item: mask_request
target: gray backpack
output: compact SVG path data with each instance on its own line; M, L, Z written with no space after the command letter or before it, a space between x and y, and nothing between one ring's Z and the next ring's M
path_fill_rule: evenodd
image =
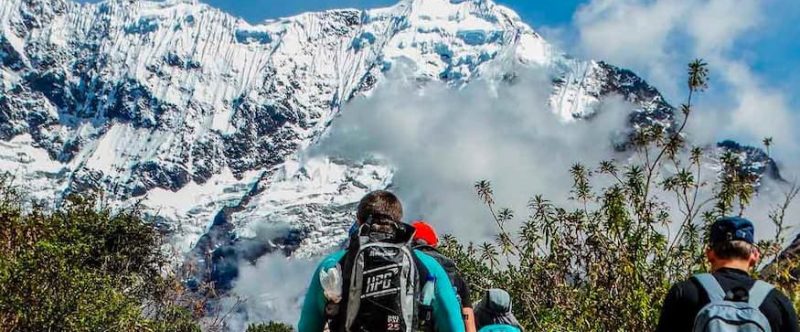
M395 224L396 230L390 233L379 232L372 229L372 225L363 225L351 238L347 253L342 259L344 297L342 303L346 306L332 310L331 331L375 331L408 332L418 331L423 323L419 311L421 307L419 300L421 285L420 278L428 275L428 270L416 257L409 245L414 231L413 227L405 224ZM429 325L424 325L424 331Z
M705 290L708 295L710 302L699 311L694 322L693 332L771 332L769 321L759 308L762 303L773 288L769 283L758 280L748 292L748 302L732 300L733 294L727 294L715 278L709 273L693 276Z

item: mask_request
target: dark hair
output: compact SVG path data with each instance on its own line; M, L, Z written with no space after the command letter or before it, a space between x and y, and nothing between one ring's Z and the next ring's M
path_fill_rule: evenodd
M390 221L396 223L401 222L403 215L403 209L400 200L391 192L383 190L377 190L370 193L363 197L359 203L357 210L357 220L360 225L372 220Z
M722 259L747 259L758 249L754 245L742 240L736 240L732 241L722 241L710 244L710 247L716 256Z

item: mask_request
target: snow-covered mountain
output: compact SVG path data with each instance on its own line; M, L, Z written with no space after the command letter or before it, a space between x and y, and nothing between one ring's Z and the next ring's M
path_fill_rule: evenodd
M304 14L253 25L199 2L169 0L161 2L110 0L97 4L80 4L66 0L3 0L0 4L0 167L11 172L38 197L55 200L72 191L103 190L123 205L139 201L152 210L173 233L180 251L250 258L276 250L307 256L337 245L346 232L353 204L366 192L391 185L394 169L382 163L323 158L299 163L297 154L315 143L331 125L344 103L356 96L368 96L395 66L411 68L414 81L444 81L456 88L478 77L512 81L520 68L544 68L552 77L551 109L567 122L590 117L603 97L617 94L638 107L631 110L631 127L672 124L674 110L655 89L633 73L603 62L575 60L552 46L509 9L487 0L403 0L393 7L362 11L349 9ZM286 233L253 246L236 245L249 238L257 238L276 225L286 225Z

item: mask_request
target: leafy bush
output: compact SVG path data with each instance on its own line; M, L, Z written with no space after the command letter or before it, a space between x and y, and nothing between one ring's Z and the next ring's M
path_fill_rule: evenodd
M12 186L8 176L0 176L0 292L0 331L98 331L102 330L129 331L197 331L200 327L194 323L191 313L180 305L175 295L182 285L168 277L163 268L167 266L166 258L161 249L161 235L155 226L142 219L136 209L113 212L93 196L70 196L58 209L52 210L33 203Z
M468 281L476 291L496 287L507 289L515 301L513 308L522 325L531 331L628 331L651 330L656 326L662 301L672 283L706 269L704 255L705 234L709 225L718 217L735 213L742 214L756 189L758 177L744 171L738 158L731 154L722 155L720 162L722 169L715 178L702 178L708 157L700 147L686 147L683 131L692 113L691 99L708 85L706 64L699 60L689 64L689 97L681 109L683 117L672 126L651 126L632 134L633 159L625 163L606 160L593 169L576 163L570 170L573 184L569 204L561 207L541 196L535 196L529 201L527 218L512 227L516 217L514 210L498 208L489 181L479 181L475 186L478 195L487 207L498 230L494 243L464 244L449 236L445 237L443 250L455 260ZM775 257L783 240L783 219L788 206L797 194L796 186L786 195L786 201L769 216L779 230L772 239L759 244L766 257ZM794 260L789 259L774 268L770 278L796 299L798 288L790 272Z
M252 324L247 328L247 332L290 332L294 331L292 327L288 325L282 323L276 322L268 322L270 323Z

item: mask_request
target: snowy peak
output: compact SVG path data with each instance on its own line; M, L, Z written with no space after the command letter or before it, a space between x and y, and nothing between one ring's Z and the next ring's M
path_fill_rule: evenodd
M276 164L303 142L323 130L343 99L353 94L364 74L374 63L375 53L352 54L349 41L355 37L361 14L357 11L335 11L305 15L269 24L254 26L204 5L188 2L137 2L117 1L81 6L65 2L56 3L15 1L3 3L4 51L3 86L29 106L23 105L16 100L3 100L12 111L33 107L43 120L29 122L30 114L21 111L8 114L9 122L3 125L3 137L9 138L27 131L56 159L72 163L105 179L95 179L110 183L129 182L127 194L140 194L155 186L177 190L190 179L202 182L225 167L231 167L237 176L247 170ZM108 147L104 139L120 149L111 152L116 158L96 156L99 146ZM287 145L273 145L269 136L298 137ZM266 154L259 149L241 148L259 141L273 152ZM43 26L28 17L45 17L54 23ZM200 147L186 146L182 142L197 142ZM137 142L148 142L149 148L141 148ZM144 176L164 179L153 181L140 178ZM196 160L195 156L212 160Z

